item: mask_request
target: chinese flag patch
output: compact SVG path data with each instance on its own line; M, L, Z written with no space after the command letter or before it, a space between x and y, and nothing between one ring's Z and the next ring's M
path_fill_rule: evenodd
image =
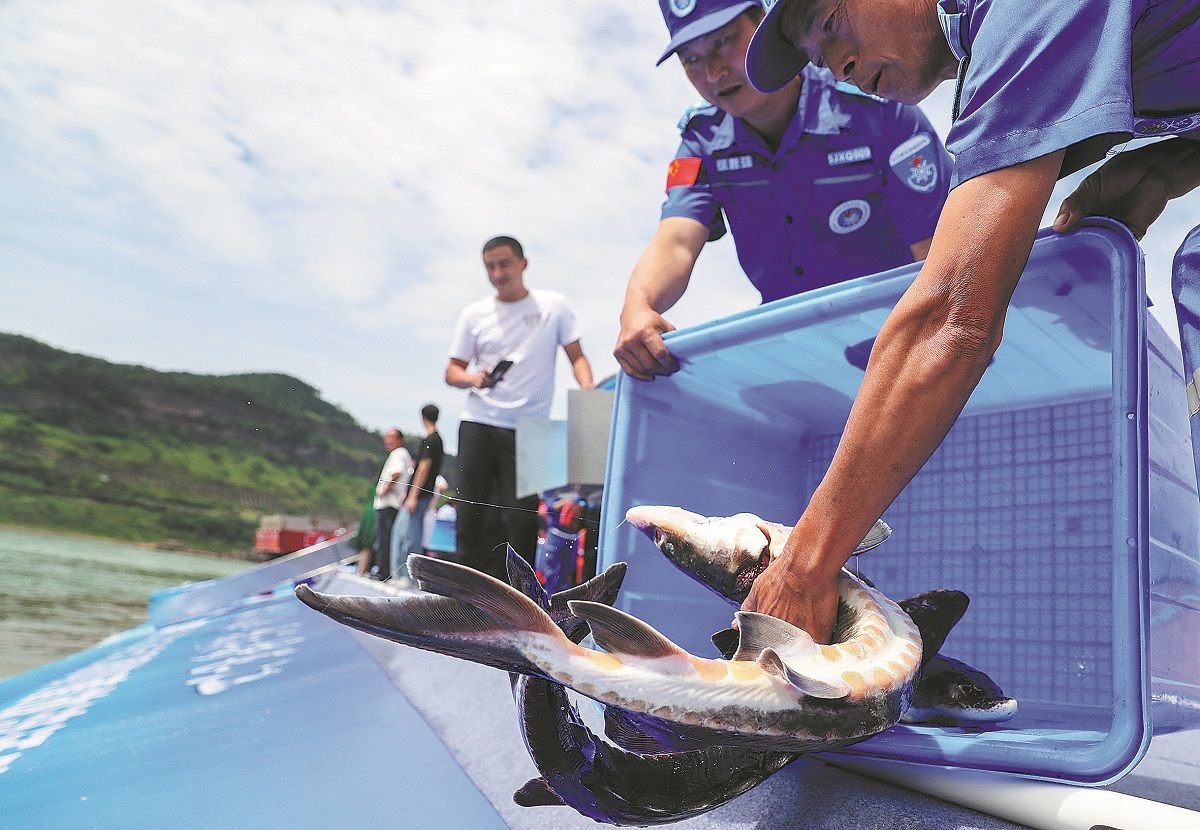
M672 188L678 186L691 186L696 182L701 165L701 157L681 157L674 160L669 164L665 188L668 192Z

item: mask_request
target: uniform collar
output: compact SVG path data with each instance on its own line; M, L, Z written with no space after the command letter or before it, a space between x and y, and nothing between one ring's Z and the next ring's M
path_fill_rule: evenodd
M962 10L963 4L956 0L940 0L937 5L937 12L940 25L949 46L956 59L961 62L968 56L969 52L964 42L964 34L965 14Z
M801 72L803 83L797 107L797 119L801 131L818 135L836 135L850 127L851 115L842 108L837 94L836 81L828 69L820 69L809 63Z
M819 135L836 135L849 128L851 123L850 113L844 110L837 94L836 81L828 70L808 64L801 72L802 84L794 117L788 125L780 142L780 149L793 146L804 133ZM765 152L762 139L741 119L728 116L722 127L731 129L730 144L745 147L750 146Z

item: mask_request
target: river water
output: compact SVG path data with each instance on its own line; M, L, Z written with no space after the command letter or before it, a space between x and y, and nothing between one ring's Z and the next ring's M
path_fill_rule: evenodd
M185 583L220 577L245 569L250 562L154 550L121 543L71 537L33 531L0 528L0 678L17 674L89 647L114 633L147 621L147 598L152 591Z

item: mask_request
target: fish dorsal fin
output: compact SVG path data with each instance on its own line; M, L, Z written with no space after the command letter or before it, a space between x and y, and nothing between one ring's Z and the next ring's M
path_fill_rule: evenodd
M565 806L565 802L550 787L547 781L543 778L535 778L530 780L514 793L513 801L520 806L525 807L548 806Z
M714 645L726 660L731 660L737 651L739 642L740 635L738 629L730 628L715 633L710 638Z
M851 555L858 555L874 549L880 545L888 539L892 533L892 528L885 522L879 518L864 538L854 550Z
M522 631L543 633L561 637L562 632L545 611L535 602L514 588L492 577L468 567L444 560L413 554L408 561L409 572L422 590L468 603L498 623Z
M678 656L686 656L686 652L646 623L617 609L597 603L579 600L568 602L572 613L588 622L597 645L613 653L653 659Z
M506 545L506 568L509 584L514 588L537 603L543 610L550 611L551 605L551 599L537 578L536 573L526 560L516 553L511 545Z
M580 585L557 593L549 598L549 614L570 640L579 644L589 631L587 624L571 612L569 605L570 600L585 600L611 605L616 601L627 567L625 563L615 563L602 573Z
M791 669L776 650L768 647L758 655L756 662L763 671L782 678L807 696L824 699L839 699L847 696L850 691L849 685L843 682L838 683L825 681L801 675Z
M754 660L765 648L771 648L787 657L801 657L810 656L817 653L818 647L809 635L801 629L783 620L761 613L745 611L737 611L736 616L740 634L738 650L731 659L738 660Z
M550 599L553 608L561 605L565 610L569 601L580 600L595 602L610 606L614 604L627 571L627 563L619 562L610 566L602 573L579 585L554 594Z
M948 635L965 613L970 601L968 596L960 591L948 589L940 589L923 593L898 602L899 607L908 614L920 632L922 643L922 669L940 651Z

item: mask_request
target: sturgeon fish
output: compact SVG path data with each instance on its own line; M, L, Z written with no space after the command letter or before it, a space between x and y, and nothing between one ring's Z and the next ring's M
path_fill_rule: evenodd
M762 519L751 512L725 517L707 517L673 506L639 506L627 510L626 519L646 535L673 564L732 603L744 602L754 581L779 554L794 528ZM1018 709L1017 701L1007 696L986 673L939 654L946 636L966 610L969 600L963 592L938 590L900 601L899 606L914 621L922 635L923 654L919 675L914 685L912 708L901 718L907 723L998 723L1014 717ZM891 535L891 528L880 519L854 551L853 556L876 548ZM714 644L729 658L737 633L731 630L714 635ZM866 585L871 581L859 575Z
M669 752L650 735L628 726L623 734L627 741L636 743L645 755L618 748L597 737L586 725L561 684L546 679L510 674L523 739L539 774L514 793L514 801L524 807L565 805L596 821L618 825L648 826L677 821L707 812L750 790L797 757L796 753L760 751L743 747L715 746L683 752ZM509 547L507 562L509 582L550 614L571 641L578 643L589 630L582 619L572 616L555 616L552 609L565 607L568 600L585 598L608 605L614 602L626 569L621 562L575 589L549 597L538 582L531 567Z
M435 597L342 597L319 594L302 585L296 591L302 601L345 624L405 644L560 683L602 703L670 723L677 734L714 745L728 744L795 753L840 747L870 737L894 725L906 709L922 654L921 635L912 620L891 600L845 571L838 580L841 641L820 647L801 629L767 615L739 611L739 646L732 662L691 655L647 624L603 603L569 600L570 613L586 621L601 652L573 643L535 601L497 579L448 561L416 556L409 558L410 573L424 591L460 601L452 606L431 602Z
M726 517L707 517L675 506L638 506L627 510L625 519L647 535L671 562L722 596L739 605L745 600L753 583L780 554L793 528L782 524L766 521L751 513L741 513ZM855 556L874 549L888 539L892 530L884 521L878 520L854 551Z

